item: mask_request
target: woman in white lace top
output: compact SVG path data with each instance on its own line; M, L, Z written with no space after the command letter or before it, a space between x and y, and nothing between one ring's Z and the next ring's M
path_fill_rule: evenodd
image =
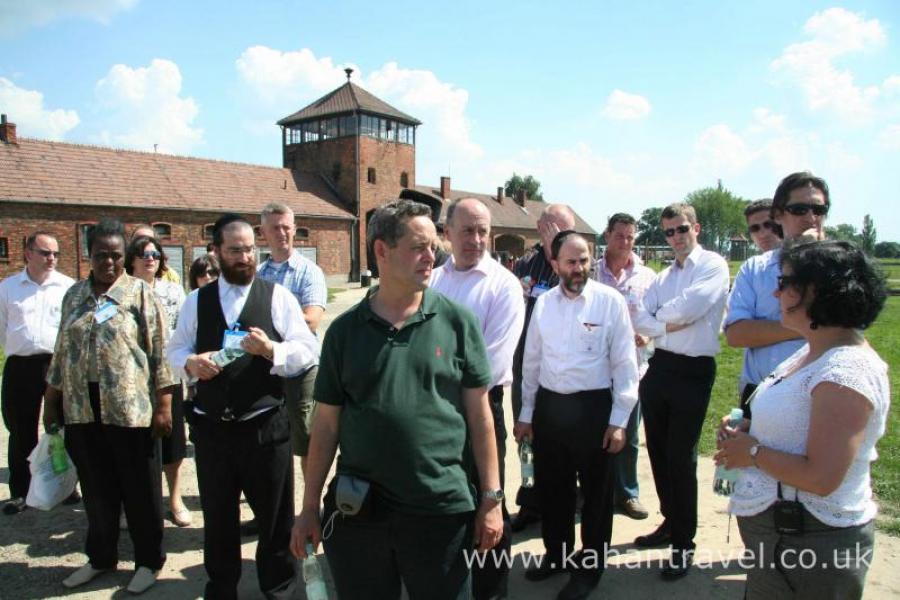
M884 278L860 249L848 242L828 241L794 246L783 253L778 292L784 326L800 333L808 342L761 383L752 402L753 419L732 430L723 422L716 462L741 470L731 501L747 551L753 554L754 567L748 570L746 598L860 598L873 549L876 506L872 496L869 465L877 458L876 443L884 433L890 399L887 366L867 343L862 331L872 324L886 301Z

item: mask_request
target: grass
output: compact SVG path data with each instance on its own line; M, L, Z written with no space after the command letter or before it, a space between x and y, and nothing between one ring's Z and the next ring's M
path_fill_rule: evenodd
M327 302L330 303L335 299L336 295L345 290L342 288L336 288L329 287L327 290Z
M889 376L891 383L891 399L892 409L889 413L885 434L877 446L879 458L872 466L871 478L880 509L877 525L879 529L892 535L900 536L900 416L897 391L900 384L900 297L890 297L878 320L867 333L867 338L883 360L889 365ZM714 433L720 419L738 404L737 382L741 371L742 349L728 347L722 337L722 351L717 358L717 375L700 445L700 454L711 456L715 449Z

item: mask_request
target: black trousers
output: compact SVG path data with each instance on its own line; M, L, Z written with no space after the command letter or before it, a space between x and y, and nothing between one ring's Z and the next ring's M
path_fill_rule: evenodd
M31 478L28 457L37 444L39 419L43 396L46 385L46 375L52 357L49 353L30 356L11 356L7 357L3 372L1 407L4 424L9 432L8 445L9 489L11 498L26 498Z
M256 554L257 572L261 589L266 598L287 600L293 596L296 585L296 562L288 549L293 521L293 465L289 441L290 431L286 408L278 407L246 421L216 421L201 415L191 415L190 420L202 510L204 517L204 564L209 577L204 596L208 599L237 599L237 587L241 574L240 493L244 493L259 524L259 537Z
M111 569L117 565L120 507L124 506L130 536L134 545L135 567L146 567L154 571L161 569L165 561L162 545L163 532L160 453L158 440L153 438L149 427L133 428L102 424L100 420L99 390L96 384L89 384L90 400L94 413L94 422L89 424L66 424L65 439L66 448L76 467L81 486L88 526L85 550L91 565L97 569Z
M584 497L582 510L581 535L583 549L597 552L597 566L602 570L604 553L611 539L613 516L613 456L602 448L604 434L608 426L612 405L612 396L608 389L587 391L570 394L559 394L539 387L533 419L535 478L541 501L542 535L548 559L558 565L563 556L571 554L575 544L576 478L580 481Z
M673 547L677 549L693 549L697 523L697 447L709 402L716 372L716 363L713 357L691 357L657 349L649 363L649 368L640 383L639 390L648 451L656 489L665 521L671 532Z
M498 560L494 561L490 557L479 567L476 563L472 568L472 588L474 600L485 600L505 594L507 588L509 572L509 565L501 558L504 552L511 556L511 540L512 536L510 518L505 501L502 503L503 523L503 534L497 545L491 552ZM498 385L489 390L489 402L494 420L495 436L497 446L501 488L505 488L505 464L507 431L505 425L503 403L503 386ZM473 474L477 485L478 481L477 474ZM478 488L479 496L483 490Z

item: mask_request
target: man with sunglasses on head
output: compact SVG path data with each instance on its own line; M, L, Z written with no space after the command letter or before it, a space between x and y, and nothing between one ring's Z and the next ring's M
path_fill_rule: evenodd
M25 268L21 273L11 276L0 282L0 345L6 354L2 383L2 413L4 424L9 432L8 457L10 498L2 508L5 515L15 515L26 509L25 499L31 480L28 458L38 441L38 426L48 367L50 363L60 322L62 299L74 280L56 271L60 250L57 241L50 233L38 232L27 237L25 245ZM73 501L78 497L73 493Z
M750 258L741 267L736 277L728 305L725 326L726 340L730 346L745 348L743 368L739 381L740 398L745 417L750 418L752 407L748 402L759 383L783 361L795 352L805 342L797 333L782 326L779 301L774 295L780 270L781 247L777 246L762 254ZM798 172L785 177L777 188L770 209L764 218L782 230L785 244L802 239L822 239L825 219L830 206L829 194L826 182L808 172Z
M693 561L697 520L697 502L696 449L709 402L716 372L715 356L719 351L719 336L729 283L728 263L718 254L704 249L697 243L701 227L697 221L694 207L684 203L675 203L664 208L661 214L661 223L667 242L674 252L675 262L658 274L648 289L633 319L636 333L653 338L656 349L639 387L649 457L664 521L654 532L634 539L637 547L673 546L669 561L662 571L663 578L673 580L686 575Z

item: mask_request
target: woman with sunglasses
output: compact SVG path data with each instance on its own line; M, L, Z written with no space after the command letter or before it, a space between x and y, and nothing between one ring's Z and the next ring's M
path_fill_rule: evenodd
M218 279L220 272L219 264L214 254L208 253L195 259L191 265L189 272L189 286L192 291L200 288Z
M163 277L168 268L166 264L166 257L157 238L146 236L138 236L133 239L126 252L125 263L128 273L148 283L165 311L168 325L167 340L175 328L178 314L185 299L185 294L181 285L168 280ZM193 522L190 510L184 504L181 493L181 464L186 455L186 442L183 386L179 385L172 397L172 433L162 440L162 463L169 490L170 520L179 527L187 527Z
M885 280L871 260L850 241L825 241L796 245L782 253L777 292L784 326L797 332L807 342L760 384L752 400L753 418L732 429L723 420L716 462L741 471L729 507L736 516L745 546L754 556L747 578L746 599L786 597L860 599L874 543L874 519L877 509L871 490L870 465L877 457L876 443L884 433L890 400L887 366L867 343L863 332L875 321L886 300Z

